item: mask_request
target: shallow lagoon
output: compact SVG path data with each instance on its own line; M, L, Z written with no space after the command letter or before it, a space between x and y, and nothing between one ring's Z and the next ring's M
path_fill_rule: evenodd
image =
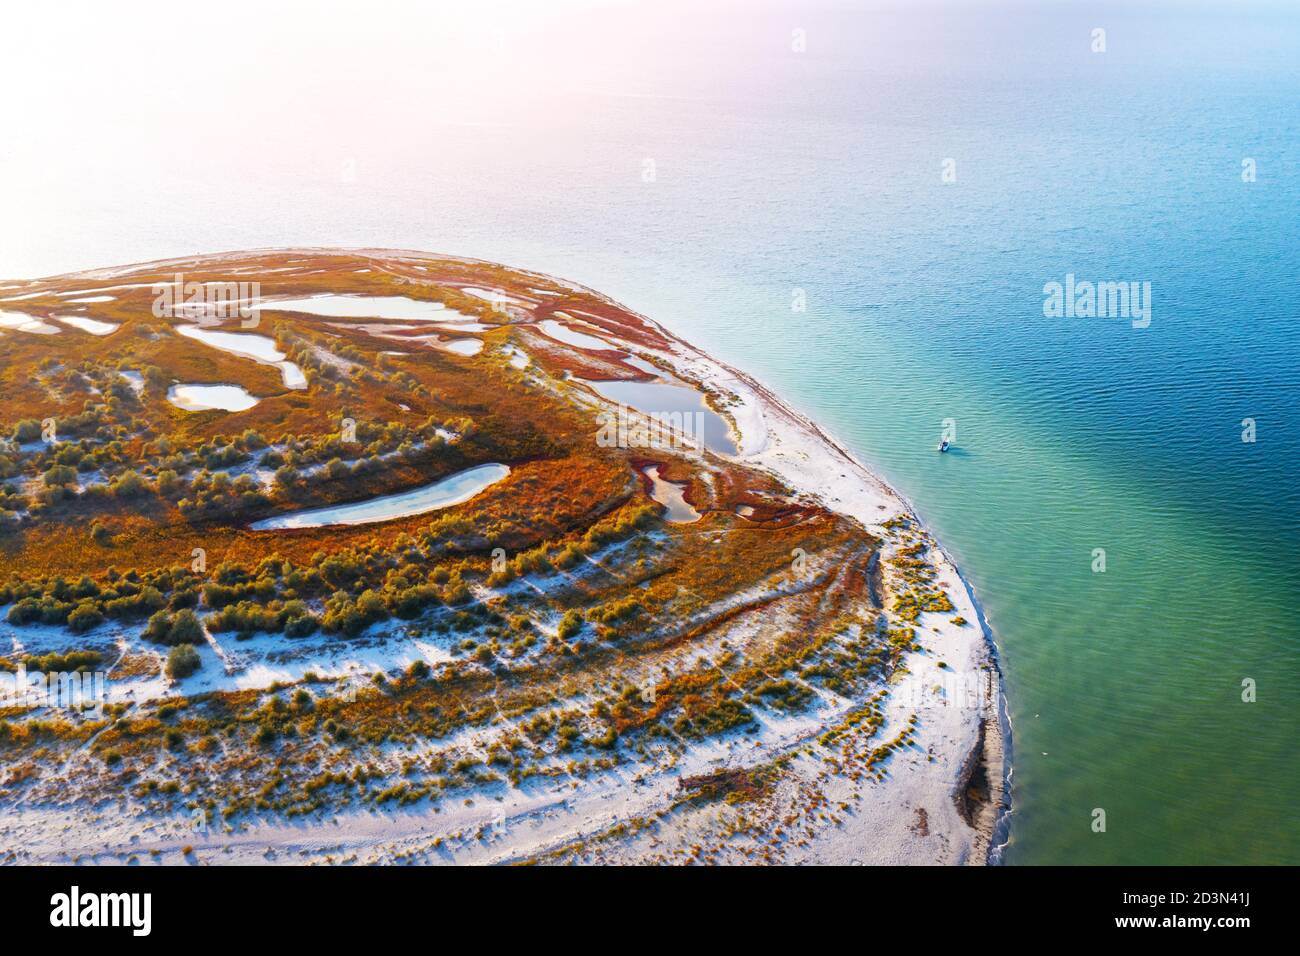
M233 411L243 411L256 405L259 400L239 386L226 384L211 385L183 384L173 386L168 390L167 397L171 404L188 411L218 410Z
M583 349L605 351L618 351L617 347L603 339L577 331L568 325L555 319L547 319L540 323L540 329L546 335L560 342Z
M503 464L492 463L478 466L459 472L433 483L413 490L352 503L279 515L256 522L250 526L254 530L273 530L373 523L422 514L468 501L489 486L505 478L511 469Z
M286 360L285 354L277 349L274 340L266 336L244 333L234 333L214 330L191 325L181 325L176 328L178 333L229 353L279 367L286 387L294 389L306 388L307 383L304 373L295 363Z
M0 328L12 329L33 334L57 334L60 330L56 327L24 313L0 312Z
M449 352L466 356L477 355L483 348L483 340L468 338L461 338L437 343L437 347Z
M606 381L583 381L606 398L633 408L647 415L665 418L672 415L689 416L700 415L699 419L686 418L686 424L693 437L698 438L709 450L726 455L736 455L738 450L732 438L727 421L707 406L699 392L686 385L660 382Z
M120 326L116 324L97 320L83 316L56 315L52 317L57 321L97 336L107 335L116 330Z
M666 520L673 523L692 523L700 519L701 514L686 501L684 486L660 477L658 465L651 465L643 471L652 484L651 498L667 508Z

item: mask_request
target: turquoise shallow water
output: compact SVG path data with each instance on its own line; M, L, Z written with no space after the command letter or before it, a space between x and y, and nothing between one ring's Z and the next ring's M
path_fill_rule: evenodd
M1300 14L1289 4L948 2L754 5L699 11L660 5L558 16L508 39L529 83L463 124L438 120L435 97L402 93L452 45L421 44L418 57L386 57L386 71L345 78L367 109L346 116L320 77L284 93L295 109L279 119L272 146L235 190L210 165L121 176L111 206L77 208L76 228L60 228L57 196L24 228L17 275L197 252L303 243L406 247L474 255L570 277L616 297L763 381L837 435L914 502L977 589L1001 649L1016 740L1010 863L1300 863L1298 638L1300 386ZM1152 324L1143 330L1119 320L1044 318L1042 287L1067 276L1152 283ZM940 457L933 447L945 418L956 420L956 450ZM402 43L356 28L356 45ZM1090 52L1093 28L1106 29L1107 52ZM1257 421L1257 441L1242 442L1242 419ZM1091 831L1094 808L1107 811L1106 833ZM1256 160L1257 181L1242 182L1242 159ZM792 29L805 30L807 52L791 51ZM1106 573L1092 572L1093 549L1106 549ZM1245 678L1257 682L1257 702L1241 702ZM955 160L956 182L941 181L944 159ZM807 311L790 310L796 288L806 294ZM295 64L293 42L275 48Z
M659 192L629 183L619 195L637 214L599 254L537 249L531 261L575 260L571 273L615 294L765 381L844 440L914 501L975 585L1001 646L1014 731L1014 803L1007 863L1248 863L1300 861L1296 596L1300 596L1297 386L1300 382L1296 294L1300 281L1296 56L1285 63L1276 50L1299 35L1294 17L1255 11L1236 21L1202 8L1190 20L1109 13L1110 62L1091 61L1086 18L1047 14L973 13L933 23L940 47L907 63L855 59L852 30L870 34L868 15L833 17L844 56L752 79L762 94L738 100L601 105L604 131L628 115L628 142L665 128L690 139L660 163ZM1043 318L1043 287L1067 276L1152 282L1152 324L1143 330L1121 320ZM957 449L945 457L932 451L944 418L957 424ZM1249 185L1239 177L1243 155L1270 172ZM941 159L957 158L957 183L940 182ZM793 289L806 290L807 312L791 312ZM1242 419L1256 419L1257 441L1242 442ZM1258 684L1256 703L1241 701L1245 678ZM1106 572L1092 572L1094 548L1106 550ZM1106 810L1106 833L1091 830L1095 808Z

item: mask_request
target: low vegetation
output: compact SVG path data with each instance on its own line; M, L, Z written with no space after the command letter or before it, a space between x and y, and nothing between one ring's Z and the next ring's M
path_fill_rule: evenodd
M278 370L179 336L136 295L96 304L90 314L120 326L112 335L3 336L0 402L23 413L0 426L0 598L6 622L33 635L65 634L60 650L0 661L3 670L91 671L108 667L143 690L97 715L0 713L0 753L12 772L0 788L0 809L17 798L66 803L87 795L124 793L138 811L200 813L225 826L259 814L299 817L357 807L446 806L542 781L559 786L641 766L671 767L704 742L753 747L770 722L838 713L807 743L829 751L880 727L879 691L918 645L924 615L955 610L936 580L925 541L904 522L896 525L887 607L872 605L866 573L880 544L853 521L798 498L770 474L719 458L664 452L660 474L682 484L701 521L675 525L645 490L638 450L600 447L591 396L565 374L593 361L571 350L535 344L528 369L514 368L505 349L526 336L464 286L508 288L524 302L542 279L446 259L402 283L359 258L306 257L300 271L268 272L263 291L299 296L334 290L435 299L489 325L478 357L455 356L381 323L332 322L272 313L260 329L305 372L307 389L286 389ZM510 465L510 475L466 503L373 525L254 532L250 524L274 514L398 493L491 461ZM738 806L768 800L787 770L778 763L681 778L681 800ZM184 412L165 400L174 382L235 382L260 400L244 412ZM661 347L657 332L602 301L555 289L556 301L607 322L631 343ZM245 686L248 661L293 676L271 686ZM338 662L374 657L375 672L341 671ZM203 669L205 692L186 694L184 680ZM258 260L270 271L298 264L271 254ZM791 563L797 550L820 570L807 575ZM54 753L59 773L36 771ZM95 767L80 775L79 747Z

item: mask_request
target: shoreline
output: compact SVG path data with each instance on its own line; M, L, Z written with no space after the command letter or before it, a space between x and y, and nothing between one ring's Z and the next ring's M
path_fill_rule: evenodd
M971 583L928 529L910 500L867 466L812 418L795 410L755 377L722 361L681 338L661 324L599 292L552 275L546 279L582 292L632 315L670 341L684 355L674 356L639 346L666 361L683 380L733 394L760 417L748 423L763 430L762 444L753 448L734 408L713 408L730 422L739 451L736 460L773 469L797 491L812 494L828 509L856 518L868 532L878 532L882 521L902 514L929 536L939 570L952 576L958 585L949 594L959 614L967 611L981 634L958 677L963 680L985 677L976 720L966 727L968 740L951 783L952 804L958 808L973 777L982 769L986 778L987 797L970 817L971 855L960 862L975 865L999 864L1009 836L1011 809L1011 730L996 638ZM797 446L799 430L839 458L868 495L873 491L880 514L858 513L844 505L845 495L834 495L836 480L812 480L782 448L782 439ZM922 675L918 670L891 687L890 697L922 696ZM732 381L751 393L747 397L730 386ZM907 795L921 796L913 786ZM920 655L910 652L907 663Z

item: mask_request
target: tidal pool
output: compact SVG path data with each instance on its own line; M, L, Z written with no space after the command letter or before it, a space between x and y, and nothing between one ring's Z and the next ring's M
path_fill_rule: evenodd
M468 356L476 355L483 349L483 340L468 338L462 338L436 343L437 347L453 353Z
M384 521L426 513L468 501L489 486L505 478L511 469L503 464L493 463L478 466L456 473L431 484L409 491L351 503L279 515L256 522L250 526L254 530L309 528L337 525L354 525Z
M255 406L259 401L240 386L227 384L211 385L184 384L172 386L168 391L167 398L172 404L187 411L197 411L218 409L229 411L241 411Z
M7 328L34 334L57 334L60 330L56 327L48 324L39 319L23 313L16 313L0 311L0 328Z
M657 502L665 506L667 510L666 520L673 523L691 523L700 519L701 515L685 499L683 486L660 477L658 465L652 465L645 468L644 473L652 484L651 497Z
M286 360L285 354L277 349L274 340L266 336L244 333L234 333L214 330L192 325L178 325L175 330L180 334L235 355L279 367L286 387L294 389L306 388L307 382L304 373L295 363Z
M564 323L554 319L547 319L540 323L541 332L558 341L584 349L606 351L620 351L617 347L602 339L576 331Z
M117 324L97 320L82 316L75 316L55 315L54 319L61 323L69 325L94 335L101 336L112 332L118 328Z
M664 423L680 424L682 431L716 453L735 456L738 451L726 420L707 406L701 393L686 385L661 382L601 381L582 381L606 398L635 409Z

